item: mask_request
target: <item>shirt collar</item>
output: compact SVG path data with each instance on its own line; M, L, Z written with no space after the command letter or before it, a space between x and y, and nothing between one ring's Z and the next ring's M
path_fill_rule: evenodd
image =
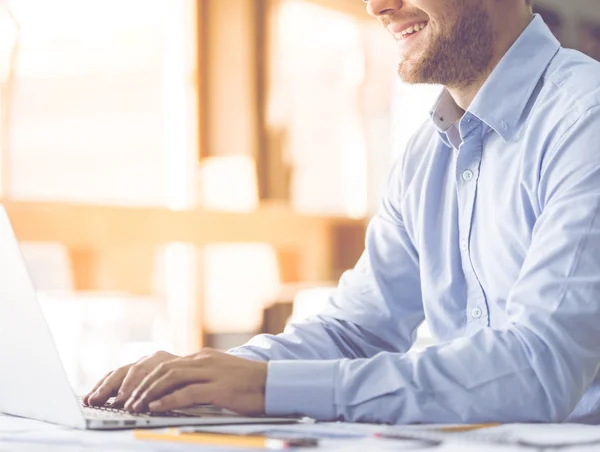
M438 98L431 113L431 117L435 125L439 131L444 133L448 131L452 126L456 124L463 115L463 111L456 103L448 91L444 89Z
M501 60L476 96L468 111L485 123L507 142L518 129L522 115L541 78L553 58L560 48L560 44L540 16L536 14L529 25ZM462 112L445 88L431 113L432 121L441 132L445 132L462 117Z

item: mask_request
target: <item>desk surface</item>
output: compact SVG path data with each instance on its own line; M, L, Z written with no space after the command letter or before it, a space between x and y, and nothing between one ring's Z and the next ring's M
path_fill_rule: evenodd
M11 417L0 414L0 452L11 451L58 451L63 452L87 450L108 451L159 451L163 452L188 451L240 451L244 449L233 449L194 445L162 443L158 442L144 442L135 440L131 431L79 431L49 424L25 419ZM397 448L389 448L390 444L379 444L380 440L369 438L358 441L341 441L337 440L325 441L323 445L319 450L334 450L364 452L373 451L397 450ZM366 433L370 429L374 432L382 428L360 426Z
M219 451L224 452L245 450L204 446L150 442L144 442L135 440L131 431L104 432L94 431L80 431L35 421L7 416L0 414L0 452L11 451L27 452L32 451L59 451L63 452L87 450L108 451L159 451L163 452L188 451ZM396 441L373 438L372 434L386 428L381 426L358 424L318 424L322 427L329 426L333 429L352 429L364 434L365 438L349 440L332 439L323 441L318 450L348 452L358 452L412 450L425 451L429 449L438 452L463 452L532 451L536 449L522 447L494 446L487 444L467 444L463 442L449 443L436 447L431 447L426 444L410 441ZM575 447L560 449L570 451L599 451L600 447L597 445L585 447ZM535 426L556 433L556 429L562 429L561 425ZM592 427L600 431L600 427Z

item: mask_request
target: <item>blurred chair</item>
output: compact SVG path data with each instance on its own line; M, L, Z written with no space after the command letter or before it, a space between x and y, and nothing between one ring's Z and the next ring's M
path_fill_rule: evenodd
M263 312L263 319L260 333L277 335L282 332L289 321L293 310L293 303L285 301L278 301L266 307Z

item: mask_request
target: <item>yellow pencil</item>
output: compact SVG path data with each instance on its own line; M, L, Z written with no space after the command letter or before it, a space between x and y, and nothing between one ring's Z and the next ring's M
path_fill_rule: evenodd
M247 448L262 449L285 449L292 446L289 441L282 439L270 438L262 436L226 434L215 433L181 432L177 427L164 430L134 430L134 434L135 438L140 440L157 441L178 442L192 444L199 444L219 446Z
M485 424L475 424L455 426L443 427L438 430L446 432L464 432L481 429L495 427L501 425L498 423L489 423Z

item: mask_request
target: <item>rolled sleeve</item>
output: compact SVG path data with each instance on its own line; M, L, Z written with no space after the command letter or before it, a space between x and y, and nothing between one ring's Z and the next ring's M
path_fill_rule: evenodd
M335 399L335 381L339 366L339 360L327 360L325 361L273 361L269 362L266 390L266 415L271 416L278 416L301 415L321 420L334 420L336 416Z

